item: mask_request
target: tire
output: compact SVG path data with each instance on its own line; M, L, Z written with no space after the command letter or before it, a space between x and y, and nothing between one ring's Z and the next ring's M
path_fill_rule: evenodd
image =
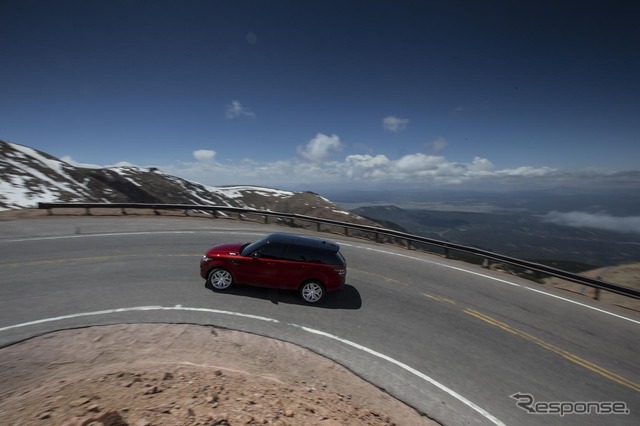
M300 298L305 302L312 304L320 302L324 297L326 292L323 284L318 281L312 280L304 283L300 286L299 293Z
M229 288L233 282L233 278L230 272L223 268L215 268L210 271L207 279L207 283L215 290L225 290Z

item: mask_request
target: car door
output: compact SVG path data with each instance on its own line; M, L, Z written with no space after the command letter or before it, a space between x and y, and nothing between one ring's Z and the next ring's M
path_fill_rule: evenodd
M283 249L283 245L278 243L268 243L259 248L247 256L243 256L237 262L238 275L245 284L268 287L279 287L280 277L282 266L282 261L281 256Z
M282 256L284 262L281 268L281 279L282 283L281 288L292 289L297 289L305 278L311 265L307 263L307 259L309 256L309 248L303 246L293 245L287 245L284 249Z

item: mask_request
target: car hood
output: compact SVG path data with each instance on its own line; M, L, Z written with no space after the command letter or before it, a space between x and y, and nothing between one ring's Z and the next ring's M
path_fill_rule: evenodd
M217 245L209 249L205 254L209 257L222 254L227 255L240 255L240 250L244 243L225 243Z

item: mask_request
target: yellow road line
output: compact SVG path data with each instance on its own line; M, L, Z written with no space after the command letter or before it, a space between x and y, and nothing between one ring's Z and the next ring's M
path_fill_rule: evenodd
M375 274L370 272L358 269L352 268L348 268L349 273L353 273L354 272L366 274L375 276L376 277L382 278L386 281L391 283L403 285L403 286L408 287L408 284L392 278L381 276L379 274Z
M486 315L472 309L466 308L464 312L477 318L485 322L500 328L508 332L522 337L531 342L560 356L593 372L631 389L640 392L640 385L632 381L569 352L544 341L530 334L512 327L505 323Z
M426 297L440 302L444 302L452 304L456 304L456 302L452 300L441 296L437 296L430 294L426 293L422 293L422 295Z

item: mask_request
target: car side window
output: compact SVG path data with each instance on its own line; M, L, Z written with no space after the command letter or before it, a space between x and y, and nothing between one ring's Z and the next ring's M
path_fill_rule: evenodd
M260 256L258 257L265 259L276 260L280 260L284 257L282 256L283 252L283 245L276 243L270 243L260 247L257 251Z
M323 252L318 253L318 263L327 264L340 264L342 263L337 256L336 253L323 251Z
M321 256L321 251L310 248L306 248L306 249L302 256L303 256L303 261L311 263L324 263L320 260Z
M330 261L327 261L327 257L332 255L330 253L326 253L322 250L315 249L310 247L299 246L291 245L286 248L285 253L285 257L289 260L297 261L301 262L321 264L334 263Z
M281 246L282 251L277 254L278 258L284 260L320 264L343 264L337 256L336 253L329 251L323 250L292 244L290 244ZM261 257L267 257L267 255L263 253L263 249L260 249ZM270 244L266 247L274 245L275 244Z
M285 249L283 254L283 258L287 260L293 261L304 262L309 262L308 257L309 259L309 248L301 246L293 245L288 245Z

